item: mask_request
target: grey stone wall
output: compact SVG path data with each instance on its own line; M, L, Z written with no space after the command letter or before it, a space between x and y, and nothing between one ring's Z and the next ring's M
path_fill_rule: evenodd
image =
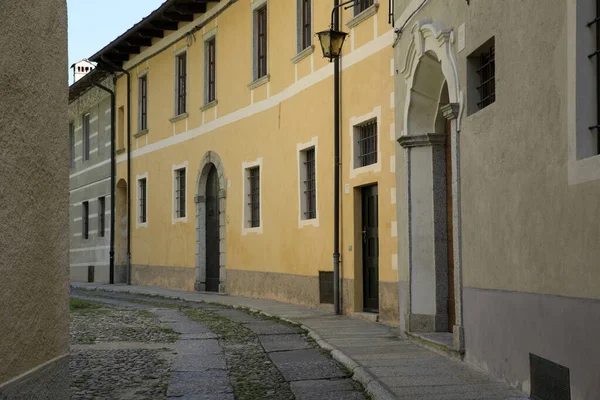
M37 398L63 398L68 388L67 369L69 363L59 363L57 373L45 375L41 366L62 358L66 359L69 351L68 336L68 188L67 51L67 14L65 0L49 0L45 1L23 0L18 2L0 1L0 14L4 18L0 28L0 110L0 226L0 333L0 396L5 396L17 381L37 382Z

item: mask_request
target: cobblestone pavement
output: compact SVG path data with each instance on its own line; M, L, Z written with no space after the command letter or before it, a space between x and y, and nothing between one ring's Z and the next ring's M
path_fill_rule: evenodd
M103 368L113 365L118 376L111 383L98 385L114 391L101 393L87 388L88 392L78 392L71 398L97 398L160 399L303 399L366 399L361 386L349 377L349 372L316 345L298 326L243 311L210 304L114 293L95 293L73 290L72 296L101 305L99 309L74 314L72 325L78 329L73 330L72 340L73 346L100 346L76 362L72 360L72 368L82 370L74 373L92 383L103 380L94 377L97 368L105 373L106 380L111 382L110 373ZM153 348L137 348L124 351L122 346L134 346L153 346ZM173 334L166 327L170 327L179 337L173 345ZM135 371L134 378L128 378L128 367ZM108 349L109 345L117 346L120 350ZM143 334L137 327L145 327ZM113 351L119 354L101 354Z

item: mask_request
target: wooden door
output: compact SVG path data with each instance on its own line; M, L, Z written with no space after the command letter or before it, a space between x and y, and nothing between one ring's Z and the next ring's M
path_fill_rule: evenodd
M446 145L446 184L447 218L447 243L448 265L448 330L452 333L455 322L455 301L454 278L454 266L453 243L453 204L452 183L451 132L451 121L446 121L446 132L447 136Z
M209 172L207 180L206 195L206 214L205 218L206 230L206 290L217 292L219 288L219 222L218 176L216 168L213 166Z
M373 312L378 312L379 306L378 264L379 250L378 225L378 189L377 185L373 185L362 188L362 238L363 268L363 289L364 311Z

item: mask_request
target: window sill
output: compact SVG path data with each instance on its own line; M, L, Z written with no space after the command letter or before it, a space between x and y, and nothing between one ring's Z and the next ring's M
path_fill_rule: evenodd
M312 45L301 51L295 56L291 59L291 62L295 64L299 62L310 55L313 54L314 50L314 45Z
M117 149L115 152L116 155L117 153L117 155L125 153L126 149L124 148L119 148L121 149Z
M218 103L218 101L216 99L206 104L200 108L201 111L205 111L216 106Z
M187 216L183 217L174 217L172 220L172 224L183 223L187 223L188 219L187 220Z
M262 225L261 225L257 227L251 227L253 228L247 227L248 228L243 228L242 233L243 237L244 236L248 234L262 234L263 232Z
M311 226L312 227L319 227L319 224L318 219L316 216L315 218L307 219L303 219L299 220L299 226L298 226L300 229Z
M145 130L140 131L132 136L134 136L134 138L138 138L143 136L147 134L148 134L148 129L143 129Z
M379 6L379 3L375 3L372 5L364 10L359 14L350 19L346 24L347 27L351 29L355 27L370 17L376 14L378 10Z
M148 227L148 223L146 222L144 223L139 223L136 225L136 229L146 228Z
M181 120L187 119L189 115L187 112L186 112L179 115L175 116L174 117L169 119L170 122L173 123L177 122Z
M248 83L248 87L251 91L252 90L265 84L269 82L270 80L270 74L266 74L266 75L262 77L255 80L249 84Z

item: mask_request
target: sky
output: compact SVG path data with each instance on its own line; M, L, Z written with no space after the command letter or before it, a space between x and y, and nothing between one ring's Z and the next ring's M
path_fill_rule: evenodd
M67 0L69 25L68 31L69 43L69 67L75 62L94 54L160 6L165 0Z

